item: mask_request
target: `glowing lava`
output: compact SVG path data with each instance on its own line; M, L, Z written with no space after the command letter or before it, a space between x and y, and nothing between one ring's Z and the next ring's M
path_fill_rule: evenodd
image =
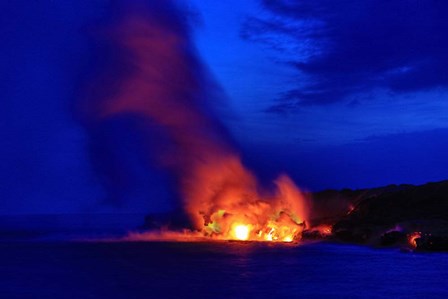
M417 248L417 244L416 240L420 238L421 238L421 232L415 232L411 234L408 237L408 241L410 245L414 248Z
M285 242L292 242L293 241L293 237L291 236L288 236L284 237L282 241Z
M236 239L246 241L244 240L248 240L249 236L250 230L248 225L244 225L238 224L239 225L235 225L232 230L232 234L234 235Z

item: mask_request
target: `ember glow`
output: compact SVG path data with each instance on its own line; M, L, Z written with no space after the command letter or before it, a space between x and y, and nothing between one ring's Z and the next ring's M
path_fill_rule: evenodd
M323 225L316 226L311 229L311 231L315 231L319 232L322 236L327 236L331 235L332 231L332 227L330 225L326 225L322 224Z
M211 108L218 103L216 86L198 57L192 44L189 29L184 16L174 2L163 0L149 1L122 1L126 9L117 9L117 16L113 23L106 26L105 44L111 48L110 52L119 53L111 64L119 64L120 70L115 73L108 65L96 80L90 83L87 97L80 103L88 127L94 127L123 116L137 118L144 132L146 126L154 126L163 137L162 151L158 152L156 159L160 167L170 172L177 185L182 208L191 220L190 228L180 234L162 231L157 235L161 238L206 238L212 240L225 240L291 242L299 239L305 223L307 209L304 196L288 176L282 175L275 181L273 189L260 186L254 174L244 166L230 139ZM157 144L158 139L148 133L147 138ZM158 234L147 234L153 238Z
M414 248L417 248L417 242L416 240L420 238L421 238L421 232L415 232L411 234L408 236L408 240L409 244Z

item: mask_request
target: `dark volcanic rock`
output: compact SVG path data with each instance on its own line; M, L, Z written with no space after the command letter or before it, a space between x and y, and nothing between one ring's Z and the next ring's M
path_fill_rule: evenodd
M422 232L428 236L420 238L417 244L417 249L442 250L447 249L448 231L448 181L437 182L418 186L405 185L400 188L383 189L385 192L377 192L359 199L353 211L338 220L333 227L333 233L336 238L344 241L385 245L399 244L405 242L405 236L415 231Z
M403 232L399 231L391 231L383 234L380 239L380 245L383 246L391 246L395 245L406 244L408 240L407 234Z
M416 248L417 250L428 251L447 251L448 249L448 235L441 236L433 235L422 235L422 236L416 239L415 238Z
M330 237L330 235L317 230L309 229L311 230L304 230L302 233L302 240L320 240L325 239Z
M391 185L383 187L377 188L353 190L349 189L335 190L326 190L312 194L313 202L311 212L313 219L310 220L312 226L323 224L333 224L339 221L362 202L368 199L391 193L407 190L413 187L412 185Z

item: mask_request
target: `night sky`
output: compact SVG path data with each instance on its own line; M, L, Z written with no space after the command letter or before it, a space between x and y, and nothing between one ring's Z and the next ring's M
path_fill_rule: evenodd
M448 1L315 0L311 1L273 0L184 0L182 6L192 32L191 41L210 76L220 87L225 103L216 108L215 118L227 129L245 164L256 172L264 182L283 172L289 173L299 186L312 191L330 188L362 188L404 183L417 184L448 179L448 91ZM2 96L0 103L0 157L0 213L156 212L169 210L172 206L171 181L156 167L142 167L135 157L141 150L130 132L119 129L89 131L76 109L87 81L95 71L98 46L95 42L98 26L108 15L112 1L104 0L31 1L17 0L0 2L0 88ZM118 149L133 182L118 192L119 200L111 201L109 188L102 178L105 170L99 173L91 151L92 137L102 138L102 134L122 147ZM102 155L97 146L95 155Z

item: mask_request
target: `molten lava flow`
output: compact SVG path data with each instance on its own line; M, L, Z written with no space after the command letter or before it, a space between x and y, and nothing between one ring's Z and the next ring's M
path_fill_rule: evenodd
M292 181L286 176L282 176L276 181L277 191L273 193L267 192L260 192L255 179L245 168L237 168L244 171L239 180L236 172L231 176L225 178L229 180L235 180L235 184L224 184L222 189L218 189L219 192L209 197L203 197L200 202L191 201L191 212L193 217L198 219L200 225L197 229L201 231L207 236L213 239L282 242L290 242L299 240L304 226L306 208L304 198Z
M414 248L417 248L417 239L421 238L421 232L415 232L411 234L408 237L408 241L410 245Z
M198 195L203 195L202 201L191 201L188 210L196 225L195 229L181 232L163 231L130 236L134 240L164 240L187 241L224 240L271 242L294 242L300 240L302 232L305 227L306 208L304 198L289 178L282 175L276 182L277 192L260 192L258 186L234 185L224 184L222 188L218 188L208 197L206 192ZM234 176L222 177L229 180L237 178ZM206 185L201 187L217 187L220 185ZM246 176L249 171L245 170ZM250 182L255 184L256 180ZM196 206L191 203L196 203Z
M232 236L233 234L237 240L244 240L242 241L248 240L250 231L250 227L247 225L239 224L237 224L233 226L231 232L232 232Z

